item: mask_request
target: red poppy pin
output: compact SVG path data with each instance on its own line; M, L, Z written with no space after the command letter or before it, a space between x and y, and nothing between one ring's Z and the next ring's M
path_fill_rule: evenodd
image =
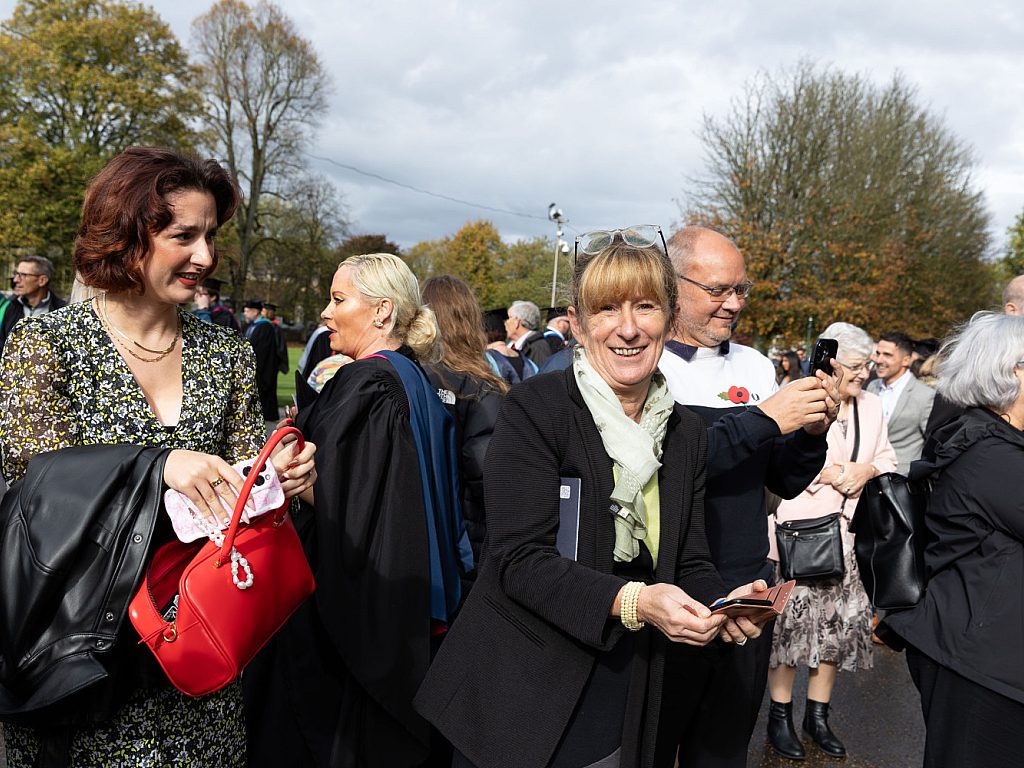
M719 393L718 397L726 401L726 399L735 404L747 404L750 400L750 393L747 388L739 386L731 386L727 392Z

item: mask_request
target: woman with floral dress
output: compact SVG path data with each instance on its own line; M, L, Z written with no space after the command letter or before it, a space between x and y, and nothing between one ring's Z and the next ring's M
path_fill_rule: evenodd
M839 416L828 431L825 467L797 498L782 501L769 525L770 559L779 560L773 523L818 518L840 512L845 570L841 577L797 582L786 611L775 622L768 680L770 699L768 726L769 742L777 753L791 759L805 759L806 751L796 732L793 720L792 690L797 666L808 666L809 680L802 729L828 757L845 757L846 748L827 722L832 693L838 672L872 667L871 606L859 576L853 545L853 535L848 529L865 484L875 475L896 470L895 453L889 441L879 397L863 390L870 370L874 342L864 329L841 321L826 327L821 336L838 341L836 360L845 372L838 391L841 400Z
M92 299L19 323L7 340L0 369L0 465L8 484L20 480L34 455L73 446L120 444L169 447L163 478L165 485L186 495L203 513L224 519L223 503L232 507L244 480L230 465L256 455L264 440L264 424L258 407L253 350L236 333L201 321L178 307L191 302L197 285L215 269L214 235L233 214L239 197L231 177L217 163L154 148L131 148L113 159L93 181L86 194L73 262L82 282L97 293ZM125 620L117 644L116 682L105 710L82 713L83 724L68 735L53 766L244 765L244 737L240 688L237 683L206 697L190 699L171 686ZM274 456L287 497L306 492L312 485L314 447L310 444L299 454L290 445ZM43 736L29 728L6 726L7 762L11 768L33 765ZM166 517L157 522L153 549L174 537Z

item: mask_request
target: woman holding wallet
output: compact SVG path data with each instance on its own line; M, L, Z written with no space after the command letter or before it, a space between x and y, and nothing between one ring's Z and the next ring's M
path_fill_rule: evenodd
M833 758L846 755L845 747L828 725L829 703L838 671L871 667L871 606L859 577L853 549L853 535L847 530L864 485L874 475L896 470L895 453L888 439L879 397L862 390L869 374L874 341L863 329L837 321L822 331L822 337L838 341L837 361L845 373L839 389L841 412L828 431L826 463L818 477L797 498L782 501L769 525L770 559L779 560L773 524L818 518L840 512L845 573L839 578L798 581L786 612L776 621L768 682L771 697L768 728L769 743L783 757L802 759L807 755L793 725L792 690L797 665L809 667L808 694L802 728L822 750Z
M569 768L671 765L673 756L657 755L656 741L665 651L670 642L703 645L717 638L742 644L761 632L752 622L711 614L706 605L725 594L723 585L710 560L703 525L705 426L695 415L676 405L657 367L676 308L676 279L657 226L588 233L578 239L569 313L574 337L580 340L571 368L518 383L507 395L492 437L484 481L488 520L487 545L476 584L417 696L416 706L458 750L453 766L487 768Z

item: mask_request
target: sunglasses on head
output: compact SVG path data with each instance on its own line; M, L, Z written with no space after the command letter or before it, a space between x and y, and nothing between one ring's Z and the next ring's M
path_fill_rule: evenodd
M646 248L654 245L660 240L667 257L667 247L660 225L633 225L622 229L602 230L595 230L578 235L575 240L574 259L578 258L578 253L582 252L588 255L596 255L612 244L617 238L622 240L625 244L637 248Z

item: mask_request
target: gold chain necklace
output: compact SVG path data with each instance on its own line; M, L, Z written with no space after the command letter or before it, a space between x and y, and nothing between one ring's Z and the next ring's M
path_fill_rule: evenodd
M151 349L134 340L114 325L109 316L105 292L101 295L102 303L102 309L101 318L105 326L122 338L113 337L115 341L119 343L121 347L133 357L142 362L151 363L158 362L166 357L176 348L181 333L182 323L179 315L174 337L170 345L165 350L157 350ZM135 352L125 341L129 342L142 350L157 356L152 358L143 357Z

